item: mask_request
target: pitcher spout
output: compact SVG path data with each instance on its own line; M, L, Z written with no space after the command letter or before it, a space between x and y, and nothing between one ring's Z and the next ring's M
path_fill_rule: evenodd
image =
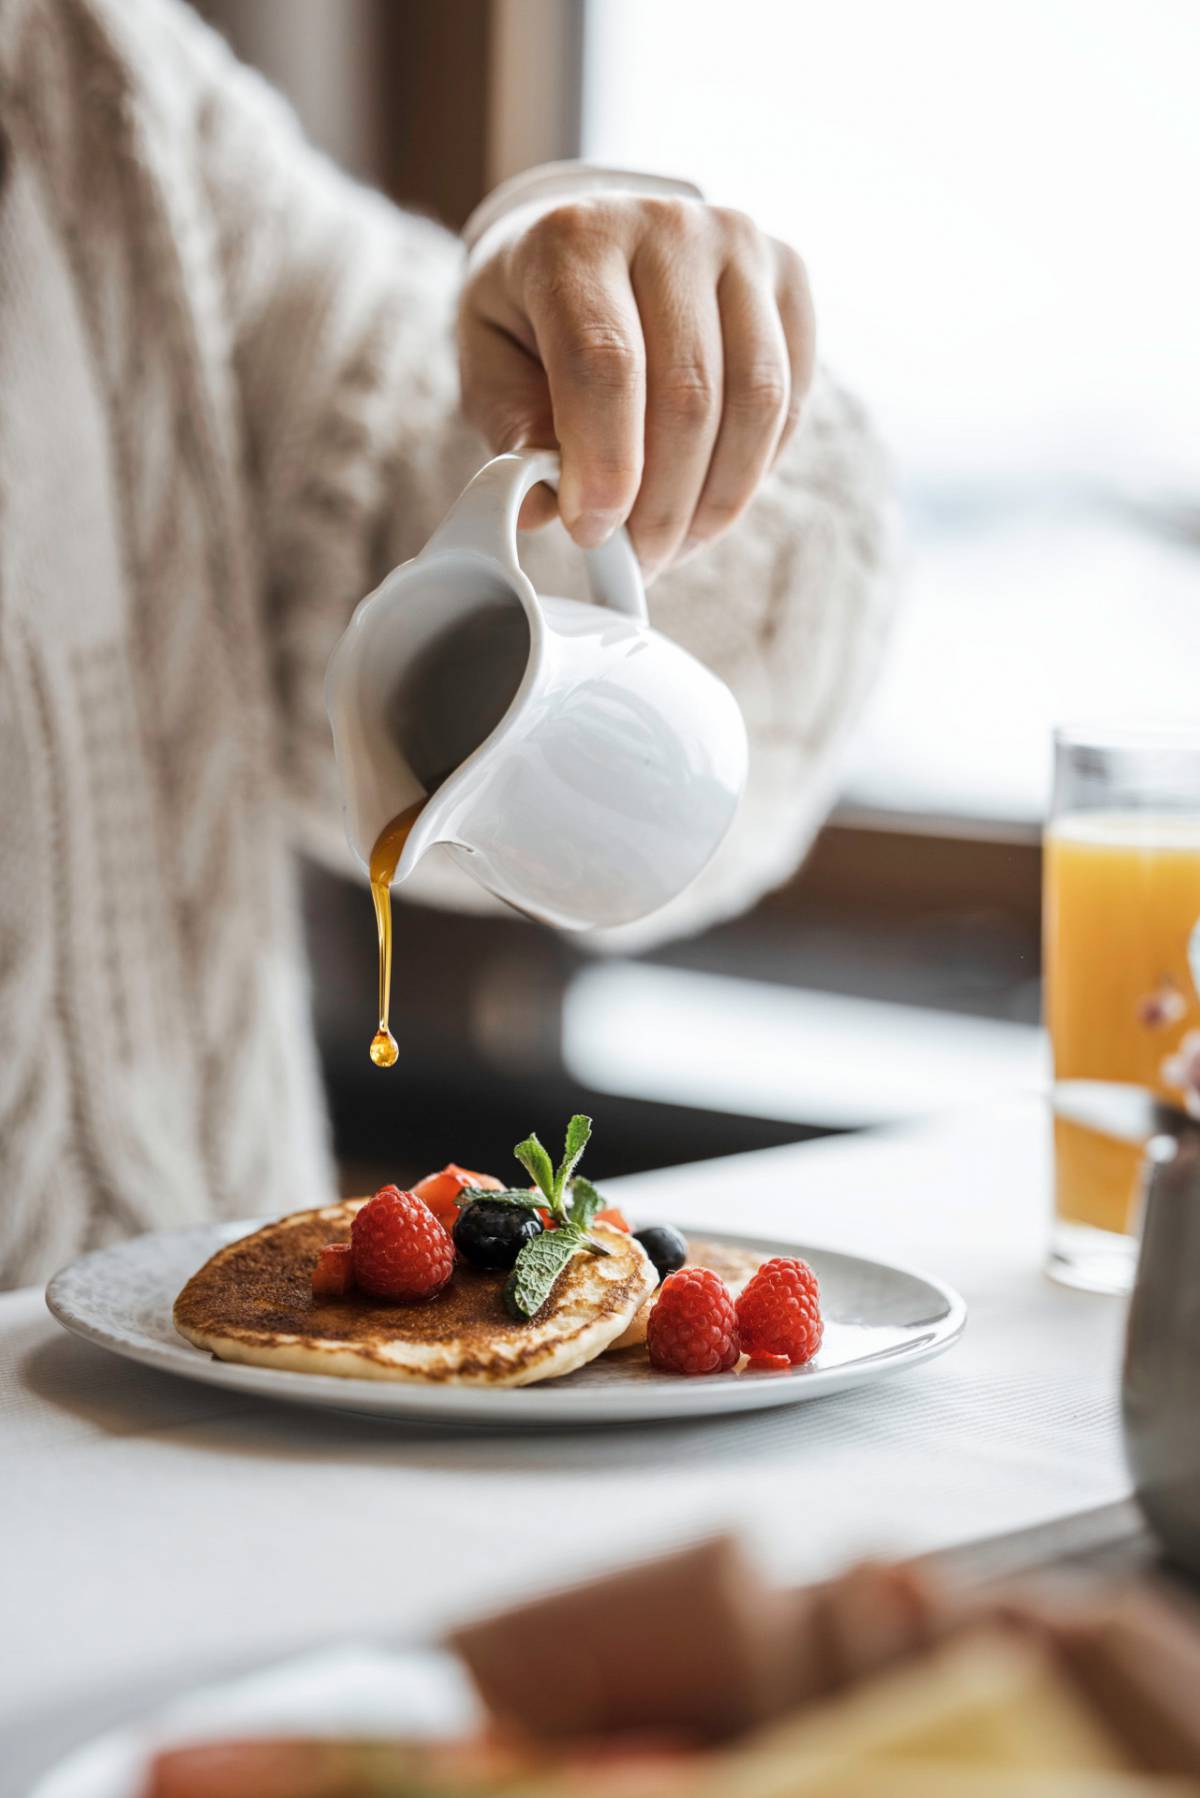
M401 812L421 801L427 802L398 866L396 879L404 879L440 834L438 796L452 779L461 778L501 723L512 715L536 677L540 631L506 575L474 557L442 555L428 564L420 558L395 571L359 608L331 659L326 694L350 844L365 868L380 834Z

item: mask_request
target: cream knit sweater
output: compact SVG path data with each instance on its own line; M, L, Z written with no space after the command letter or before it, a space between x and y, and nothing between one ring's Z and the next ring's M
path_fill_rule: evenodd
M417 550L482 454L458 419L451 328L462 253L454 238L353 186L304 145L284 105L175 0L0 0L0 1225L0 1283L40 1278L75 1252L127 1232L323 1202L331 1189L326 1129L311 1035L296 890L297 847L346 861L321 687L327 656L354 603L395 562ZM753 738L753 776L742 818L712 870L654 929L685 930L743 906L794 868L828 799L836 748L877 663L884 615L882 476L857 409L824 378L786 461L735 534L654 589L656 622L717 668L738 692Z

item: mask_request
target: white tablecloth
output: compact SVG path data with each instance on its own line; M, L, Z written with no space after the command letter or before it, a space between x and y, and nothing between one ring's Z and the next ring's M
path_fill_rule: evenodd
M346 1418L236 1397L119 1361L60 1332L35 1291L0 1296L0 1614L6 1619L0 1731L98 1688L182 1668L280 1651L322 1635L417 1634L506 1597L720 1525L739 1525L774 1572L802 1579L865 1551L916 1553L1108 1502L1126 1493L1116 1400L1122 1304L1054 1287L1042 1275L1048 1204L1047 1125L1033 1101L937 1122L650 1174L620 1184L620 1201L641 1219L734 1225L927 1266L960 1287L972 1310L965 1338L944 1358L896 1379L807 1405L722 1420L587 1432L459 1433Z

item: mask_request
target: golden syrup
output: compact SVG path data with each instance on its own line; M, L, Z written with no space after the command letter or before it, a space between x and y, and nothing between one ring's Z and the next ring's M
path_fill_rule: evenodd
M378 979L378 1029L370 1045L370 1058L377 1067L393 1067L398 1057L398 1047L389 1027L392 951L391 885L399 859L425 800L421 799L406 808L388 823L373 846L369 867L371 889L377 927L379 964Z

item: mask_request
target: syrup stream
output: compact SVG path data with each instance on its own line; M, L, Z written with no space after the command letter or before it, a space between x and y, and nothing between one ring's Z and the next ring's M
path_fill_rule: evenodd
M371 890L377 926L379 961L378 988L378 1029L370 1044L370 1058L377 1067L393 1067L398 1059L398 1047L389 1027L392 955L391 885L397 865L412 829L426 802L422 798L403 810L385 826L372 849L369 866Z

